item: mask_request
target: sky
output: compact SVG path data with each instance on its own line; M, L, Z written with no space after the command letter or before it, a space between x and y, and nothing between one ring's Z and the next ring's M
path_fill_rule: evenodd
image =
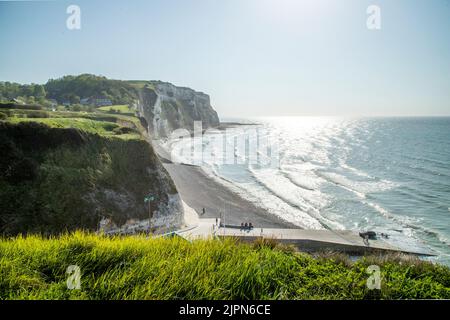
M48 79L70 74L90 73L123 80L160 80L187 87L210 94L212 105L222 117L289 116L395 116L450 115L450 0L183 0L136 0L108 1L104 0L72 1L0 1L0 80L24 83L45 83ZM81 29L67 29L66 22L70 15L66 11L70 4L78 5L81 11ZM380 7L380 29L372 30L367 27L367 9L371 4Z

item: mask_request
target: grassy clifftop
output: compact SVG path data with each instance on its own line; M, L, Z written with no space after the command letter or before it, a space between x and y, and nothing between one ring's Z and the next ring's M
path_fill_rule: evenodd
M400 257L368 257L353 263L343 256L322 256L318 257L297 253L285 247L278 247L270 243L241 244L231 241L206 240L190 242L177 238L160 238L148 239L143 236L112 238L81 233L46 239L36 236L0 240L0 299L375 299L450 298L450 271L447 267ZM369 276L366 272L368 265L379 265L381 273L381 290L369 290L365 284ZM66 269L69 265L77 265L81 272L81 290L68 290Z
M153 207L158 210L168 204L168 195L176 193L174 185L157 158L151 147L142 137L143 129L136 117L118 116L99 113L53 112L21 110L6 110L7 118L0 122L0 149L2 153L0 160L0 233L6 235L13 235L19 233L37 233L52 234L70 230L80 229L95 230L102 217L109 218L119 226L130 219L147 219L148 211L144 203L144 197L149 193L156 195L158 203Z

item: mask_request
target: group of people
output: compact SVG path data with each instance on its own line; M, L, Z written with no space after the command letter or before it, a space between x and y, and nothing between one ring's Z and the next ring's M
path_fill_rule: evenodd
M242 229L245 230L249 230L253 229L253 226L251 222L247 223L247 222L244 223L243 221L241 224L241 231Z

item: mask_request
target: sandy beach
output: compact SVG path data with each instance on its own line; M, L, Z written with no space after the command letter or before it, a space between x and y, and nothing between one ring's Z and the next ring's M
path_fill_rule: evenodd
M157 141L153 141L152 145L162 161L164 166L172 178L181 197L186 204L197 212L200 218L217 218L222 212L222 220L227 224L232 224L239 225L243 222L251 222L257 228L297 228L299 227L283 220L264 209L259 207L230 190L210 177L199 167L190 165L176 164L172 163L166 150L160 146ZM205 208L205 214L201 214Z

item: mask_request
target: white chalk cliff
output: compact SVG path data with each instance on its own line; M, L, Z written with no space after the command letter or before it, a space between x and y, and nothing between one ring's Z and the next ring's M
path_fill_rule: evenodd
M172 131L179 128L183 128L192 132L194 127L194 121L202 121L203 129L219 126L219 119L216 111L211 107L209 95L184 87L178 87L172 84L158 81L149 81L138 91L139 97L136 107L140 117L146 120L150 132L154 138L159 138L168 137Z

